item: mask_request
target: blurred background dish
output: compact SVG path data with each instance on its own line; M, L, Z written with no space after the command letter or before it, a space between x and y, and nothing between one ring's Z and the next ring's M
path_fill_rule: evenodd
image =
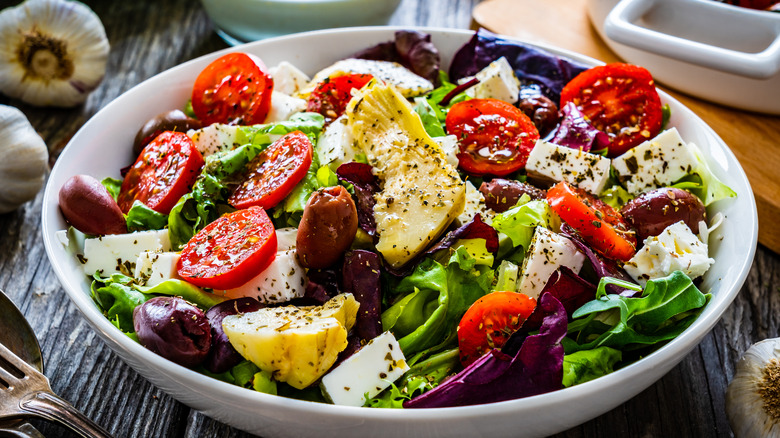
M651 70L657 81L682 92L713 102L741 109L771 114L780 114L780 14L734 6L710 0L587 0L587 10L593 25L604 42L625 61L641 65Z
M280 35L312 30L343 27L387 24L401 0L201 0L205 10L214 23L216 32L229 44L235 45Z

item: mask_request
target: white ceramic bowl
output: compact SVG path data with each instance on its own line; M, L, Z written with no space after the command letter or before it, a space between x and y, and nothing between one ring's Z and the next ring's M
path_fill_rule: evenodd
M232 45L281 35L314 30L354 26L386 25L401 0L201 0L207 13L214 23L220 36Z
M682 92L713 102L741 109L780 115L780 13L760 11L719 3L712 0L587 0L587 9L592 23L605 43L624 60L648 68L658 82Z
M713 298L693 325L677 338L640 361L602 378L553 393L489 405L425 410L385 410L326 405L267 395L217 381L163 359L123 335L103 316L89 296L89 283L77 261L67 253L55 237L55 232L66 227L57 205L58 190L71 175L87 174L100 178L108 176L118 177L119 169L131 162L132 140L138 128L151 117L164 110L183 107L190 95L192 83L199 72L212 60L229 51L240 50L258 55L270 66L286 59L310 74L340 58L372 44L391 40L395 28L380 27L313 32L261 41L198 58L153 77L125 93L96 114L72 139L59 158L51 173L44 196L42 231L48 257L66 292L94 329L119 356L151 382L182 402L232 426L267 437L335 436L342 437L393 437L516 436L520 429L525 436L544 436L567 429L604 413L636 395L668 372L708 333L737 294L746 277L754 256L757 238L757 220L755 203L746 176L732 153L719 137L693 113L662 92L662 98L672 109L671 122L687 141L694 142L703 149L715 174L735 190L740 197L716 206L728 219L711 237L712 254L717 261L703 279L702 290L713 293ZM448 65L452 54L471 37L470 31L418 28L432 34L434 43L442 52L444 65ZM549 48L552 52L591 64L597 61L566 51Z

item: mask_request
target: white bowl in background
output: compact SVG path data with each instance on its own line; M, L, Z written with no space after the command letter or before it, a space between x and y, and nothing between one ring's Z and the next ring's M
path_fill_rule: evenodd
M780 13L761 11L719 3L713 0L587 0L587 10L592 23L605 43L625 61L644 66L650 70L657 81L678 91L720 104L746 110L780 115Z
M710 238L711 252L716 261L701 283L702 291L712 292L712 299L697 320L681 335L642 360L601 378L552 393L492 404L466 407L413 410L386 410L329 405L284 398L256 392L215 380L173 363L149 351L123 334L104 317L89 295L89 282L76 259L69 255L55 237L56 232L67 227L58 209L58 190L74 174L88 174L100 179L107 176L119 177L119 169L132 162L132 142L138 128L161 111L183 107L191 93L191 85L198 74L209 62L228 51L244 51L260 56L269 67L286 60L311 74L335 61L370 45L391 40L397 28L377 27L312 32L265 40L225 50L193 60L164 72L136 86L109 104L88 121L72 139L59 157L49 177L43 200L42 233L47 254L54 270L71 300L104 341L128 364L152 383L182 402L229 425L266 437L336 436L345 438L426 436L431 437L482 436L545 436L568 429L606 412L633 397L659 379L684 358L713 327L739 291L748 273L756 249L757 233L756 206L747 178L733 154L720 138L696 115L664 92L661 99L671 107L671 125L676 126L683 138L700 146L715 174L738 193L738 198L715 204L709 213L722 212L727 220ZM443 65L448 66L453 53L471 37L471 31L428 28L414 28L431 34L434 44L441 50ZM600 62L568 51L547 47L551 52L593 65Z
M201 0L205 10L217 28L217 33L227 42L233 45L281 35L314 30L356 26L386 25L401 0Z

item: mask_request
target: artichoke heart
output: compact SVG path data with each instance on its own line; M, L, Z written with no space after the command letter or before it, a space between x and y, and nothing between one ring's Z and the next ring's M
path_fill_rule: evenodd
M364 87L354 96L346 110L357 148L367 157L382 185L382 190L375 195L374 217L376 221L379 238L376 248L390 265L397 268L404 265L434 242L454 219L463 211L465 204L465 184L454 166L449 163L443 150L426 132L419 116L415 113L407 100L391 85L373 81Z
M300 307L290 306L264 308L254 312L228 316L223 321L223 329L234 348L245 358L258 366L261 370L271 373L275 380L287 383L295 388L302 389L312 384L324 374L335 362L339 353L347 346L347 334L354 324L359 304L351 294L341 294L331 299L321 306Z

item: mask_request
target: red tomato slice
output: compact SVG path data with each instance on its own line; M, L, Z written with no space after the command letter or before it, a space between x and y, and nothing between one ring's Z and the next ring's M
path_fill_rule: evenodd
M259 206L266 209L272 208L288 195L293 189L305 176L312 162L312 144L306 135L300 131L294 131L277 140L252 160L247 166L248 170L244 179L229 198L228 203L237 209Z
M663 114L661 102L651 74L644 68L630 64L614 63L606 65L594 67L579 74L564 87L561 93L561 109L567 102L573 102L596 128L609 135L611 142L608 151L608 157L616 157L644 141L653 137L659 133L662 127Z
M473 303L465 313L460 322L457 331L460 359L463 366L467 366L492 349L502 347L511 335L517 330L533 311L536 305L536 300L521 293L501 291L496 291L482 297Z
M310 95L307 102L307 111L316 112L324 115L327 121L331 121L343 114L349 101L352 97L352 90L361 88L371 80L373 76L369 74L350 74L327 79L317 85Z
M595 250L609 258L625 261L631 258L636 252L636 238L620 214L607 204L587 193L573 188L564 182L560 182L547 191L547 201L554 212L560 216L562 220L574 228L585 241Z
M474 176L492 175L497 176L505 176L524 168L530 153L539 137L537 129L531 119L513 105L497 99L471 99L454 104L447 114L445 122L448 133L458 136L460 151L457 155L460 168Z
M204 159L191 140L186 134L180 132L166 131L158 136L144 148L134 164L130 168L123 181L117 201L120 208L124 213L128 212L135 200L139 200L152 209L167 215L179 199L189 191L197 178L204 163Z
M197 117L206 125L217 123L244 125L263 123L270 109L273 81L265 66L259 58L243 53L230 53L219 58L207 66L199 75L194 83L192 95L192 108Z
M178 275L196 286L221 290L235 288L244 284L264 270L274 259L277 248L277 240L273 224L265 211L258 206L226 214L209 224L191 238L182 250L177 266Z

